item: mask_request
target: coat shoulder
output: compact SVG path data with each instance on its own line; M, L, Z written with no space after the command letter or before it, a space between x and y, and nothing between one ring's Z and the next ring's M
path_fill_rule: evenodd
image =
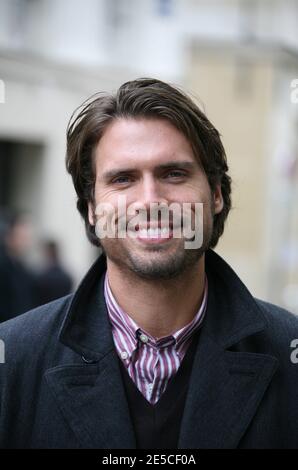
M56 341L68 307L74 294L70 294L38 307L0 324L0 337L5 347L5 354L14 359L28 353L37 352L38 344L42 345L49 344L55 337Z
M256 302L263 312L269 321L276 322L282 324L291 328L298 328L298 315L291 312L279 306L263 300L255 298Z
M260 299L254 299L261 310L267 321L271 339L276 345L284 346L288 348L293 340L298 339L298 315L295 314L281 307L271 303L265 301Z

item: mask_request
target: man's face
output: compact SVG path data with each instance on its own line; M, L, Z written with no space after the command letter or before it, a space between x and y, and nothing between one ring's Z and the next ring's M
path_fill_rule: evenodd
M108 263L112 263L123 270L128 270L145 279L170 279L178 276L197 263L208 246L212 234L214 214L221 211L223 204L220 187L212 194L204 171L196 160L189 142L170 122L160 119L123 119L114 120L105 131L96 148L95 157L96 176L95 191L95 206L106 202L117 210L120 196L125 197L126 205L135 208L135 215L140 208L146 208L148 215L146 222L141 224L137 237L113 238L101 238L101 245L106 254ZM170 205L177 202L182 208L183 203L191 203L192 211L194 216L194 203L203 203L204 215L203 245L196 249L185 249L185 237L175 238L170 230L169 236L161 237L149 230L145 237L146 229L158 227L157 220L150 220L149 211L151 203ZM89 203L89 222L94 225L97 219L94 209ZM127 222L133 218L130 211Z
M16 256L23 256L30 247L32 243L32 238L33 236L32 231L32 227L30 221L25 219L17 221L14 226L10 230L8 235L6 238L6 244L12 254Z

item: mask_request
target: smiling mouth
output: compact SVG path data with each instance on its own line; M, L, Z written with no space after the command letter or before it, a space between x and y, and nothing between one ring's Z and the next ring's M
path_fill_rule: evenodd
M173 229L164 227L165 228L161 228L157 227L159 228L147 228L149 229L143 228L139 229L138 232L137 238L141 238L141 239L145 238L154 239L166 238L170 238Z
M167 241L173 238L173 230L172 225L162 226L160 224L152 226L153 225L147 224L149 225L137 226L136 225L135 230L132 231L133 237L142 242L153 243L162 243Z

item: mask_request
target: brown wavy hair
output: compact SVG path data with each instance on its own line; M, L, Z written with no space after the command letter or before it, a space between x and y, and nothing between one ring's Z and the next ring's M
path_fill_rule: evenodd
M231 207L231 177L227 174L228 168L225 151L221 141L220 134L191 98L178 88L157 79L141 78L122 84L115 94L99 93L94 95L82 104L72 115L67 128L67 144L66 167L72 178L77 196L77 208L84 220L87 236L90 242L96 246L100 246L100 242L95 233L95 226L89 223L88 214L88 203L94 204L95 175L94 152L96 146L108 125L116 118L142 118L146 117L164 118L171 122L187 138L191 145L195 156L204 169L212 192L216 184L220 184L224 203L222 211L214 216L214 224L210 247L215 247L224 230L224 224Z

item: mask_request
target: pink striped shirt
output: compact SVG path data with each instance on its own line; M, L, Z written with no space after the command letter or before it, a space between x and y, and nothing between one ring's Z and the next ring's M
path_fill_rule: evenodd
M153 337L145 331L141 329L131 317L121 309L113 295L108 281L108 277L106 272L104 286L104 292L107 309L112 328L113 340L119 357L126 368L130 377L144 397L154 406L166 389L170 379L176 374L181 364L187 350L195 333L202 323L206 309L208 290L208 284L207 277L205 277L205 285L203 299L200 307L197 313L191 322L179 330L168 336L157 339Z

